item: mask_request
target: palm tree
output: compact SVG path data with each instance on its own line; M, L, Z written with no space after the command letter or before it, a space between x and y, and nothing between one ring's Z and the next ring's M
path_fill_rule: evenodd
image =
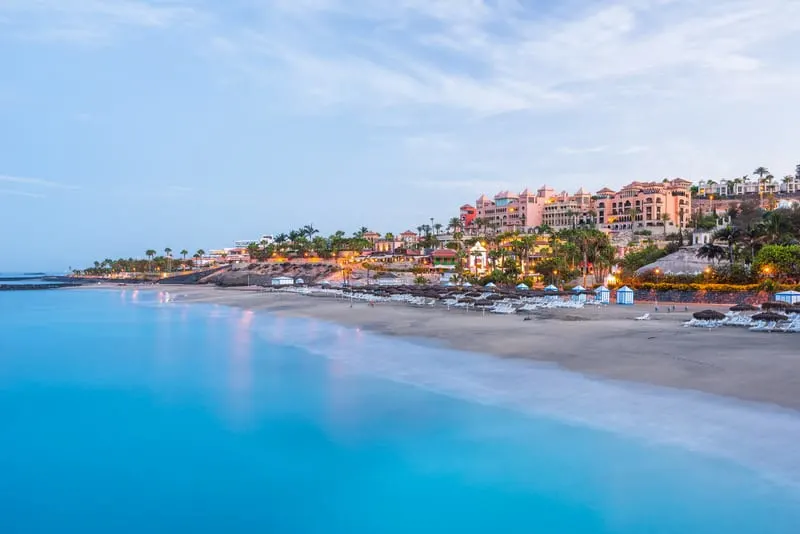
M448 229L453 232L455 232L460 229L462 229L462 222L460 218L458 217L453 217L449 220L448 225Z
M145 253L148 259L148 269L151 273L152 271L152 262L153 258L156 254L156 250L152 249L148 249Z
M188 250L184 249L183 248L180 252L185 263L186 257L188 254Z
M661 215L661 220L663 228L663 233L665 237L666 235L666 231L667 225L671 220L671 218L669 214L665 213Z
M782 180L782 183L787 186L785 191L783 192L789 192L788 184L789 184L795 180L795 177L791 175L785 175Z
M443 227L443 225L439 223L432 224L434 231L437 235L440 234L441 230Z
M711 261L712 263L721 259L726 256L726 252L724 248L718 245L712 243L708 243L701 246L698 250L696 255L701 258L705 258Z
M171 272L171 268L172 250L170 247L166 247L164 250L166 258L167 258L167 263L168 267L167 268L168 272Z
M763 185L765 182L764 176L769 175L769 171L766 167L760 166L753 171L753 174L759 175L759 190L760 200L763 200Z
M313 224L309 224L304 226L300 229L300 233L305 236L312 238L314 235L319 233L318 229L314 228Z
M727 226L716 231L712 236L712 241L722 240L726 242L728 249L728 258L731 265L734 263L734 245L742 236L741 230L735 227Z
M205 254L206 252L202 249L198 249L196 252L195 256L197 260L201 259Z

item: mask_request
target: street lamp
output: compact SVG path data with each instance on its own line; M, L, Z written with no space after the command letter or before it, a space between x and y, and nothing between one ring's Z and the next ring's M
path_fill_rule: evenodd
M712 272L712 270L710 266L706 266L708 267L705 267L704 272L706 281L707 283Z
M558 286L557 281L558 270L553 270L553 284Z

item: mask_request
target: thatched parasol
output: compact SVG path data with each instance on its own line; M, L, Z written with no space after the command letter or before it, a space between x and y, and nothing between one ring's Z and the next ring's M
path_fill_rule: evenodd
M738 304L731 307L730 306L730 311L738 312L747 311L755 311L759 309L758 307L750 304Z
M762 304L761 307L764 310L773 310L775 309L780 310L784 310L793 306L789 303L780 301L770 301Z
M693 318L700 320L721 320L725 318L725 315L715 310L705 310L693 313Z
M788 319L788 317L782 314L768 311L769 312L764 312L753 315L752 318L753 320L762 321L784 321Z

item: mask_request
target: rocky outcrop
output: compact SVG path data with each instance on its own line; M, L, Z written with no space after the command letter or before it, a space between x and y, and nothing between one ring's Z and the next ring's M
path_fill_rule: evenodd
M273 278L284 276L295 279L302 278L306 284L317 283L339 272L339 267L334 263L303 263L286 262L282 263L258 263L233 266L204 277L196 282L203 284L213 284L227 287L253 285L270 286Z

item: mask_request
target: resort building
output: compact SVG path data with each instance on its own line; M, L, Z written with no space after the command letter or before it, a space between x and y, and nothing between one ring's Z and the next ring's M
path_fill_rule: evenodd
M583 188L571 195L566 192L556 194L551 187L543 186L534 194L527 189L518 194L504 190L490 199L483 194L476 202L476 216L467 227L472 233L488 228L497 232L516 231L529 232L538 226L545 224L557 230L583 225L591 225L612 231L662 226L675 227L686 224L691 214L691 182L679 178L657 182L632 182L618 191L604 187L593 195ZM460 207L461 220L465 220L470 205Z
M614 230L664 226L676 227L685 225L691 214L691 182L679 178L660 182L632 182L613 195L607 194L596 201L597 221L599 226Z
M596 213L593 209L592 196L581 187L575 195L569 195L566 191L550 198L547 204L545 204L542 219L543 223L554 228L561 228L574 227L581 224L588 224L592 222L596 222Z
M437 268L450 269L454 269L457 262L457 252L450 249L437 249L431 255L432 265Z
M415 246L419 242L419 238L418 234L410 230L408 230L400 234L400 239L404 244L405 248L411 248Z
M543 185L534 195L528 188L518 194L510 191L502 191L494 196L491 200L484 195L476 200L476 216L468 228L476 229L476 221L480 220L483 226L495 229L499 231L528 231L542 224L545 205L554 194L553 189ZM462 217L465 213L463 205L461 211Z
M465 204L460 207L460 212L459 217L463 228L469 227L477 216L477 208L469 204Z

